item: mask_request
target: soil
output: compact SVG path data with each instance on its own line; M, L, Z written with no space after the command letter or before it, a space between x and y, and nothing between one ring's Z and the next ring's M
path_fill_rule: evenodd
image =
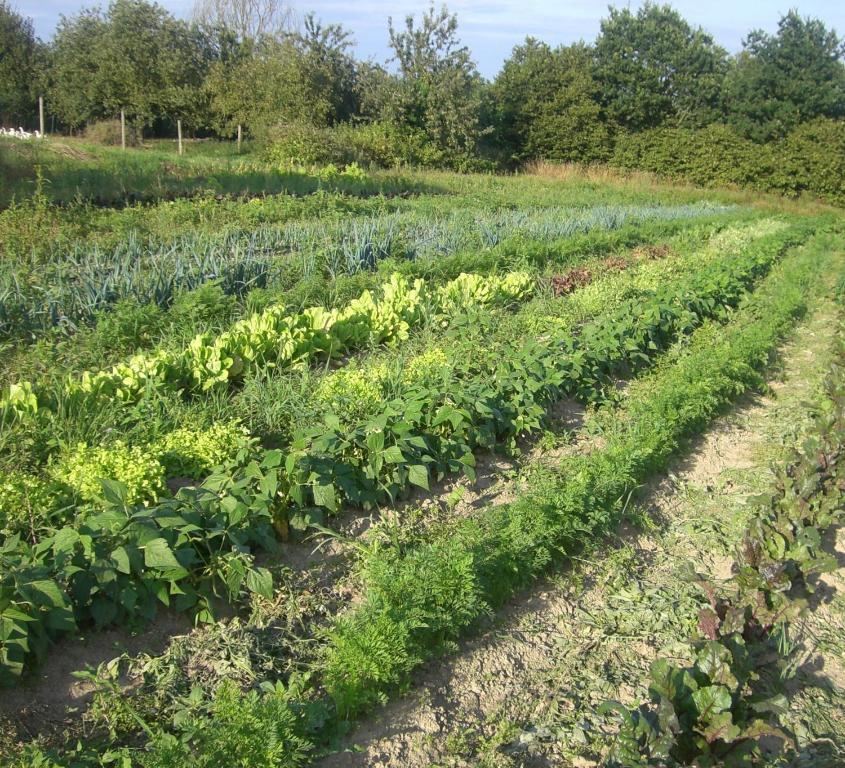
M695 632L695 615L701 599L678 579L678 565L692 560L697 570L721 579L730 576L732 547L748 513L745 497L766 487L770 458L784 455L785 434L797 435L809 419L804 400L819 387L829 346L832 309L827 305L804 324L782 351L782 374L765 397L747 398L696 442L683 460L645 489L640 506L646 530L627 524L620 527L615 541L587 562L577 563L569 573L520 597L498 615L493 627L465 644L451 658L428 663L415 674L410 694L387 705L350 734L343 750L322 759L322 768L406 766L597 766L609 737L595 708L610 697L629 705L647 699L647 668L654 656L681 653L681 641ZM815 672L822 669L831 686L845 689L845 666L839 657L815 653L808 661ZM826 601L840 608L839 621L823 609L812 614L812 623L845 628L845 602ZM840 594L845 582L845 553L836 573L823 576L821 586Z

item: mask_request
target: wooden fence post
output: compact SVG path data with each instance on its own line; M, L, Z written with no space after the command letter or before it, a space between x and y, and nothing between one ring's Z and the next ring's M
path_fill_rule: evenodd
M44 106L44 101L43 96L39 96L39 119L40 133L42 137L45 135L45 129Z
M240 154L241 152L242 132L242 128L241 124L238 124L237 129L237 153Z
M125 117L125 112L122 107L120 112L121 128L121 145L123 150L125 151L126 147Z
M183 154L182 133L182 123L181 118L177 120L178 144L178 153L180 156Z

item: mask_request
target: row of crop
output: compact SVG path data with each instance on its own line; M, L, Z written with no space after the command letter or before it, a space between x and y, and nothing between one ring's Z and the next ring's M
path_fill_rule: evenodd
M224 384L242 378L246 373L262 367L283 367L316 359L337 357L350 350L368 345L404 340L411 328L427 321L436 322L471 306L481 307L520 301L533 291L533 279L525 273L515 272L501 277L464 274L444 285L429 287L421 279L411 282L399 275L394 275L374 294L367 290L343 309L332 310L316 307L291 315L281 306L273 306L236 323L220 335L199 334L180 352L171 353L163 349L138 354L106 371L86 372L69 378L62 391L51 396L60 402L111 400L132 403L146 391L166 388L206 391L216 384ZM46 393L39 396L28 381L10 385L9 393L0 401L0 419L23 418L39 409L55 407Z
M649 296L659 286L694 270L706 270L726 252L739 252L759 237L777 232L782 224L767 219L754 225L729 228L709 237L706 247L665 260L649 255L623 263L632 271L611 271L561 301L527 303L505 324L499 315L473 314L472 328L463 327L459 337L447 331L450 355L444 353L439 333L414 354L404 355L405 345L399 350L384 350L362 362L354 360L337 370L308 377L310 384L296 402L290 402L280 424L276 416L278 392L264 383L247 397L268 401L270 423L262 414L262 407L253 403L241 414L255 434L276 447L289 446L296 430L323 424L325 413L335 413L343 425L356 426L381 413L384 402L406 400L410 391L436 384L440 392L466 390L470 381L481 387L500 359L512 353L508 343L528 335L546 335L550 325L559 336L605 312L607 307L629 298ZM45 529L60 523L76 505L92 502L98 490L95 479L102 476L126 484L129 499L149 503L158 498L163 476L198 479L197 467L185 468L184 454L209 441L209 430L194 431L181 426L174 431L164 430L165 437L128 445L121 441L91 447L77 442L51 456L43 478L13 469L0 486L0 531L21 533L34 542ZM473 360L473 366L451 366L448 360L464 358ZM55 428L38 422L37 429L50 433ZM172 447L163 460L161 445ZM179 445L182 455L171 449ZM73 477L69 477L68 467L73 467Z
M175 241L144 241L132 236L115 248L81 246L56 258L28 266L8 262L0 267L0 334L12 337L57 326L73 327L91 320L98 311L122 298L132 297L143 303L169 304L177 293L212 279L218 280L227 292L240 295L257 287L290 285L291 273L305 279L313 275L337 276L374 268L382 259L427 260L464 251L486 249L508 240L521 239L548 243L593 231L612 231L632 223L683 221L730 212L730 207L702 203L676 206L602 206L589 209L543 208L516 211L508 210L455 212L445 217L430 217L416 212L262 227L246 232L230 232L219 235L183 235Z
M436 383L440 392L466 390L470 381L481 388L500 359L512 354L507 341L529 335L547 335L550 325L559 336L602 313L608 306L633 297L648 296L662 283L675 280L692 270L706 270L726 252L740 252L757 238L777 232L784 224L769 219L750 226L731 227L710 236L705 247L667 260L637 259L624 263L634 270L625 274L605 274L588 288L582 288L562 302L556 302L550 307L525 304L508 325L497 321L487 330L472 331L473 339L450 339L449 346L464 348L473 366L449 366L448 357L461 358L461 351L446 356L438 344L428 345L419 354L406 357L391 349L362 365L353 361L338 370L318 376L302 402L291 404L290 422L296 422L300 427L321 425L325 412L335 413L344 425L355 425L380 412L385 401L406 400L409 390ZM161 462L158 437L152 445L136 444L130 448L121 442L93 448L77 445L50 457L46 480L17 470L11 471L0 488L0 531L25 533L32 541L45 528L67 518L69 500L92 502L93 492L79 493L80 482L68 482L68 464L79 478L107 477L124 483L131 499L152 503L161 484L163 462L167 466L168 476L198 478L198 474L173 469L173 461ZM268 432L269 424L250 415L249 422L254 432L277 447L290 444L293 429L280 433L278 424ZM188 442L191 431L180 427L173 432L166 429L165 443ZM39 422L35 428L52 433L54 428ZM260 398L274 397L275 389L267 393L262 385ZM206 443L207 432L200 432L195 439ZM485 319L475 314L473 325ZM391 362L400 359L399 370Z
M126 298L97 315L95 324L77 329L73 334L52 333L51 343L18 344L0 359L0 378L9 381L30 380L36 389L44 388L45 380L55 382L72 371L104 369L136 353L163 345L172 347L201 333L222 331L238 320L277 304L285 304L292 311L309 306L342 307L368 289L375 291L393 271L409 278L422 278L433 283L444 283L468 271L486 275L518 270L550 274L612 251L633 250L633 256L646 244L669 239L675 249L687 250L723 228L760 217L750 213L739 215L733 213L699 219L692 223L685 221L651 221L547 243L511 239L494 248L451 255L423 261L383 262L378 269L329 279L318 275L301 281L291 274L289 286L270 289L254 288L239 298L228 294L220 281L207 282L191 290L180 292L167 307Z
M105 478L125 485L125 501L131 505L149 505L168 495L167 479L176 479L180 484L202 480L215 467L234 460L241 450L252 444L242 427L232 423L219 422L206 429L183 427L169 432L157 441L145 446L129 445L121 439L106 445L90 446L82 442L59 455L56 461L48 464L43 477L18 470L12 471L0 478L0 540L18 533L30 542L37 542L41 534L65 523L102 499L100 479Z
M619 702L608 702L603 708L621 715L621 726L609 756L607 765L622 768L671 763L686 765L748 764L763 759L764 740L780 739L784 754L793 741L780 727L779 717L787 703L784 684L795 672L788 650L789 625L808 607L800 592L812 593L815 575L837 569L836 557L824 551L822 540L825 529L840 522L845 511L845 457L841 451L845 436L845 344L840 334L838 358L826 382L823 407L802 448L786 464L778 466L772 492L754 500L756 508L737 547L730 580L717 586L690 568L687 577L700 585L710 604L698 614L701 637L689 643L690 664L681 666L661 657L651 664L650 702L631 711Z
M129 501L151 503L161 496L165 479L198 480L211 464L209 455L225 456L220 439L228 433L236 450L239 436L219 422L220 418L246 419L255 435L276 447L290 445L294 431L322 423L325 413L335 413L343 424L357 424L379 413L384 402L405 398L408 391L433 380L444 388L466 388L467 377L483 378L489 365L481 360L497 360L510 339L544 332L535 327L547 316L558 334L596 316L617 301L652 291L655 287L692 269L706 268L723 249L736 250L780 225L766 220L751 227L733 227L713 235L705 232L695 239L696 244L708 234L708 246L678 257L665 248L614 261L588 288L582 286L565 300L545 304L542 299L522 305L511 318L488 312L473 313L470 327L463 326L459 336L448 330L428 336L426 343L403 345L401 349L384 349L362 361L352 360L336 371L309 373L297 400L289 403L279 421L279 394L275 387L251 386L243 412L235 410L231 417L216 413L212 430L184 428L185 417L175 419L176 428L159 430L165 436L128 444L123 439L94 445L71 440L70 446L51 453L42 476L21 471L22 461L0 481L0 536L19 532L31 541L95 501L99 488L96 479L102 476L125 484ZM462 371L460 379L453 379L449 358L460 359L464 353L476 361L472 371ZM54 422L41 419L27 428L54 435ZM445 340L451 351L447 357L441 346ZM104 434L113 432L103 423Z
M608 426L606 442L590 454L565 457L560 468L536 471L531 488L515 503L483 510L469 519L459 519L410 549L383 543L368 547L362 561L363 597L348 613L336 619L311 667L285 681L266 681L260 689L241 693L227 680L212 690L211 697L197 696L173 709L147 711L143 700L128 708L136 722L143 723L147 741L143 748L110 746L110 757L148 768L235 763L247 754L251 766L306 766L349 716L383 700L421 661L442 652L518 589L542 575L555 561L588 545L617 521L631 492L652 472L665 466L685 436L696 433L744 390L761 382L759 372L805 306L805 294L818 288L821 269L837 268L822 239L780 267L724 326L713 324L696 332L686 354L660 369ZM92 745L67 758L98 762L103 745Z
M618 521L632 492L651 474L664 468L685 437L701 429L719 410L746 389L760 383L759 370L768 362L771 351L806 307L805 292L812 290L822 268L837 268L821 240L770 275L726 326L711 324L698 331L685 354L656 373L647 386L638 388L621 413L610 418L603 432L603 444L591 453L566 456L554 471L533 475L531 488L515 503L489 508L471 518L460 521L422 545L409 550L383 545L370 551L363 564L364 596L355 608L337 620L322 660L322 682L343 717L375 705L423 659L435 654L469 630L479 619L548 569L551 564L573 553Z
M650 300L630 301L583 328L579 335L526 344L466 388L421 386L403 401L389 404L379 417L351 430L330 417L322 429L295 443L287 454L270 450L262 460L225 468L197 489L185 489L153 509L127 506L124 487L113 483L104 484L113 506L106 514L82 517L78 527L63 528L30 548L14 536L5 543L4 586L7 604L5 619L15 627L15 654L20 654L33 633L32 649L42 649L45 639L68 630L67 617L71 605L77 619L101 624L132 614L137 603L147 612L156 597L163 601L177 595L177 607L208 612L207 591L222 583L231 597L237 595L251 569L246 545L257 540L266 544L270 525L284 538L293 512L307 515L316 508L334 510L342 500L364 506L396 496L411 484L427 487L430 475L463 470L472 476L475 449L538 427L546 405L554 397L568 392L590 400L598 396L613 374L642 364L671 339L739 302L745 289L777 259L784 249L806 237L808 229L797 227L759 241L746 253L728 256L704 274L693 274L677 285L663 286ZM148 540L174 555L164 573L145 554ZM33 580L50 584L49 599L26 590ZM216 557L206 558L204 536L214 541ZM135 552L134 567L127 566L123 551ZM237 564L234 581L228 581L233 557ZM208 523L194 531L197 513Z

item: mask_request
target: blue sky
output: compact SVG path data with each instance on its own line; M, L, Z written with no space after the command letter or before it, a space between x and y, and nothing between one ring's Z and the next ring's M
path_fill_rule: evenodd
M471 49L483 75L493 77L514 46L530 34L553 44L593 40L598 33L600 19L606 15L606 3L582 0L450 0L448 7L458 14L461 38ZM679 0L671 4L688 20L708 30L722 46L731 51L739 51L743 36L752 28L775 29L779 17L791 7L797 7L801 14L819 17L845 37L845 3L840 0L815 0L772 2L761 0ZM428 7L428 0L312 0L307 4L294 0L293 5L301 13L313 10L325 21L341 22L353 31L359 56L383 61L387 56L387 18L392 15L399 22L409 13L418 13ZM11 0L21 13L33 17L38 35L44 39L50 39L60 13L71 14L83 7L100 4L96 0ZM192 0L158 0L177 16L189 15ZM634 1L629 4L633 9L641 3Z

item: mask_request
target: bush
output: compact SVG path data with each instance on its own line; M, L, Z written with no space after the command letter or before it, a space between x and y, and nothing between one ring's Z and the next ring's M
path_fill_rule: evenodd
M793 196L806 192L836 203L845 203L845 122L822 119L798 127L782 141L761 145L740 136L724 125L712 125L702 129L660 128L633 134L622 134L618 138L610 164L621 169L646 171L704 186L735 185Z
M705 186L734 184L744 186L759 187L763 178L772 177L778 165L778 161L771 147L758 145L737 135L727 126L713 125L702 129L662 128L631 134L623 134L618 137L611 164L624 169L647 171Z
M383 121L359 125L342 124L331 128L322 128L300 123L279 125L269 133L267 155L270 161L282 167L325 165L347 166L357 164L364 167L391 168L402 166L429 167L480 167L484 162L478 158L450 157L431 142L423 132L404 129Z
M812 194L839 204L845 204L845 121L838 121L827 119L820 119L797 127L786 138L778 147L788 162L783 165L790 170L793 182L798 190L806 190Z
M121 127L120 120L103 120L92 123L85 127L84 138L93 143L109 146L120 146L122 142L121 135ZM140 142L138 132L133 126L126 125L126 142L127 146L138 146Z

